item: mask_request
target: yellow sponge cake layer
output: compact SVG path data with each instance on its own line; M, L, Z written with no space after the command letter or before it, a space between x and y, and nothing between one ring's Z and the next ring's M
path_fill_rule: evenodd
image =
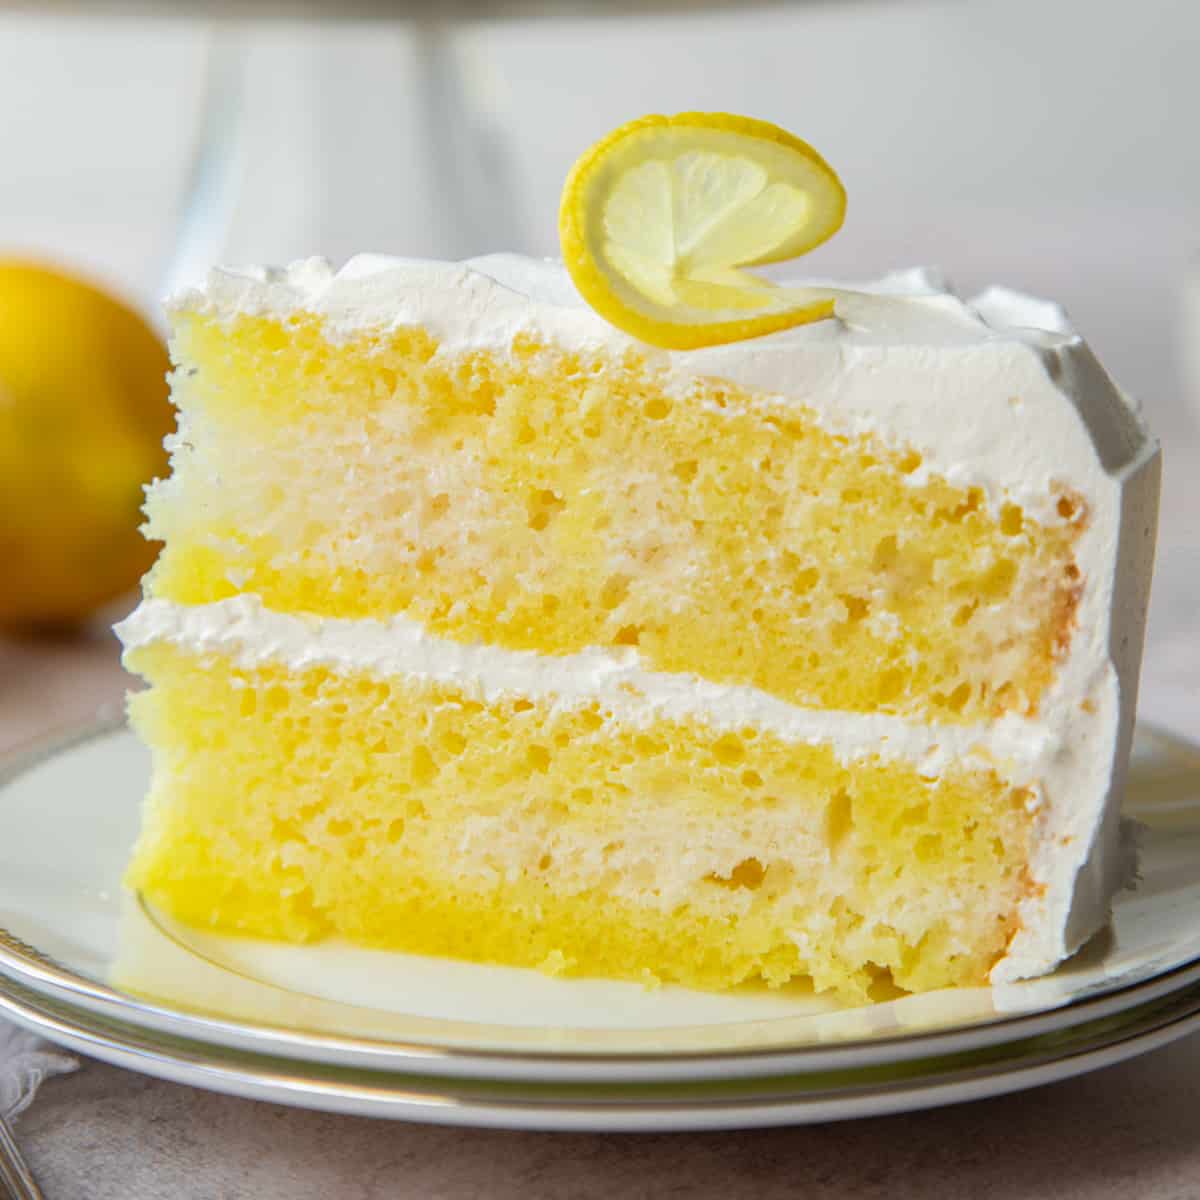
M149 586L152 594L192 605L255 592L269 608L351 618L405 613L442 637L562 655L591 646L635 646L649 667L759 687L794 704L964 723L1010 713L1034 715L1070 639L1080 582L1074 547L1087 516L1079 499L1063 491L1045 524L1011 502L991 511L978 488L956 486L926 471L916 451L822 429L806 409L705 377L691 378L683 395L640 351L567 350L522 335L501 352L442 352L431 335L413 327L330 338L316 316L223 318L185 311L176 314L174 399L183 412L171 479L151 492L149 534L167 545Z
M263 661L247 666L224 653L156 642L129 651L129 661L153 686L132 700L133 720L156 754L155 781L129 882L179 918L198 925L301 942L335 933L373 946L535 966L556 972L670 980L707 987L810 976L817 987L859 1000L884 978L905 989L982 983L1018 926L1017 906L1031 889L1026 870L1035 819L1030 793L1005 781L999 767L959 765L925 778L917 765L868 755L843 759L827 744L792 741L761 728L719 729L699 718L630 717L603 700L484 693L413 677Z

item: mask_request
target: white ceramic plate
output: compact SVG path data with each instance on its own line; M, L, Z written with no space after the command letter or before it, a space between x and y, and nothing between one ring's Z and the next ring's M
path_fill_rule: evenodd
M537 1085L749 1080L890 1068L898 1077L950 1055L1017 1052L1037 1039L1100 1026L1164 1000L1174 1002L1200 980L1200 751L1154 732L1138 735L1127 812L1146 823L1141 886L1117 902L1113 928L1052 977L999 989L948 991L865 1008L839 1009L799 989L713 994L602 981L553 979L528 971L369 951L338 944L296 948L181 929L123 894L119 882L136 829L149 767L145 752L125 728L107 728L25 755L0 775L0 991L62 1007L71 1028L121 1026L129 1039L184 1039L216 1056L246 1053L328 1068Z
M0 978L0 1013L66 1046L117 1065L181 1083L245 1097L334 1112L444 1124L549 1130L661 1132L813 1123L907 1111L993 1096L1064 1079L1152 1050L1200 1028L1200 984L1110 1017L989 1049L882 1067L748 1079L683 1080L676 1083L540 1083L434 1077L305 1063L215 1047L104 1020L93 1013L53 1002Z

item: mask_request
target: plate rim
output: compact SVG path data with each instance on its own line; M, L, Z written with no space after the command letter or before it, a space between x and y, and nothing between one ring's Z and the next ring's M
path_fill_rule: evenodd
M92 1025L95 1014L63 1003L46 1010L47 999L10 981L0 980L0 1015L75 1052L187 1086L316 1110L447 1125L585 1132L714 1130L814 1123L898 1113L1004 1094L1067 1079L1150 1051L1200 1029L1200 984L1170 1002L1138 1006L1146 1019L1117 1025L1062 1053L1049 1049L1030 1060L1016 1054L982 1064L837 1089L787 1091L730 1098L594 1100L523 1099L518 1095L483 1097L454 1092L454 1081L407 1076L401 1073L347 1067L345 1074L368 1077L368 1081L333 1081L325 1064L305 1063L149 1034L139 1027L117 1022L121 1037ZM297 1071L297 1064L326 1073L324 1080ZM209 1053L181 1053L177 1042ZM437 1090L421 1089L421 1083L434 1083ZM785 1086L791 1076L775 1079ZM708 1080L716 1088L724 1081Z
M856 1065L909 1062L933 1056L999 1045L1108 1016L1187 987L1200 976L1200 956L1147 978L1084 995L1047 1009L996 1016L943 1029L848 1039L840 1042L684 1051L620 1051L523 1048L513 1049L339 1034L191 1010L126 992L69 969L0 926L0 976L66 1004L145 1029L249 1053L267 1053L288 1059L384 1070L416 1065L443 1077L466 1077L484 1066L497 1078L534 1079L547 1069L577 1073L578 1079L703 1078L714 1068L744 1077L776 1075L782 1067L794 1072L854 1069ZM109 736L134 735L123 716L91 722L25 743L0 757L0 792L31 770L75 748ZM1200 746L1153 725L1141 725L1141 733L1200 764Z

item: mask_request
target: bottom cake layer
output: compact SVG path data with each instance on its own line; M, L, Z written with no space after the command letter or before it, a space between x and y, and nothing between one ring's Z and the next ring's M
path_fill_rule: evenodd
M197 655L163 642L131 650L126 661L153 685L130 701L134 723L154 751L154 781L128 882L185 923L296 942L335 935L376 946L581 974L670 981L714 989L760 978L773 986L801 976L852 1001L903 990L983 983L1017 926L1034 823L1030 794L989 769L962 769L926 779L915 766L868 757L843 764L830 746L793 743L762 730L718 731L698 719L631 721L600 703L555 703L514 695L491 701L452 686L315 666L294 672L276 663L247 668L220 653Z

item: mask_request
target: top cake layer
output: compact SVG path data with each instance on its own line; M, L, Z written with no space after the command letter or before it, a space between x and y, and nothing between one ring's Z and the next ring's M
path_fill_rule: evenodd
M418 327L433 333L443 354L504 350L517 338L531 337L570 349L619 355L633 349L667 373L666 386L685 393L692 378L720 378L752 392L803 402L835 433L877 435L895 446L918 448L924 460L913 481L932 475L985 488L990 499L1009 498L1041 518L1052 519L1053 495L1063 487L1085 490L1099 468L1115 475L1151 450L1150 437L1136 407L1114 386L1058 305L995 286L967 302L950 291L934 270L908 269L867 284L840 284L839 317L743 342L684 352L654 350L611 327L582 302L560 263L502 253L457 264L363 254L335 272L325 259L313 258L282 268L216 269L204 289L181 292L168 304L174 314L197 313L227 321L248 315L284 320L301 313L317 317L325 337L344 340L365 332ZM796 285L822 285L827 281L803 280Z
M170 480L152 491L150 533L168 544L150 585L153 594L196 605L252 591L270 608L344 619L411 617L441 637L565 655L594 646L634 649L651 667L755 686L793 704L963 722L1004 715L1038 716L1061 689L1087 696L1107 649L1098 643L1071 680L1076 629L1090 641L1109 624L1114 542L1126 484L1154 454L1144 427L1055 307L994 289L969 307L914 271L840 298L841 318L747 342L680 354L650 349L615 331L579 303L561 266L499 255L464 266L361 257L336 274L317 259L281 271L213 272L207 291L187 293L173 304L180 423Z

